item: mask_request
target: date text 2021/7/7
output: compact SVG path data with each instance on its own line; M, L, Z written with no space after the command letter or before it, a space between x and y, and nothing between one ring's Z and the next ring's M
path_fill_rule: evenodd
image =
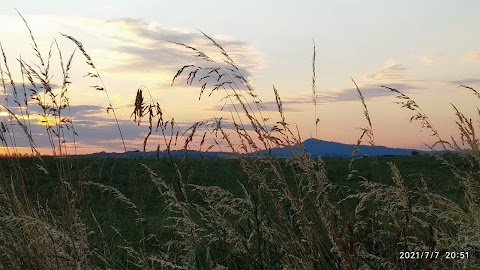
M460 252L450 251L443 252L435 251L400 251L399 254L399 259L436 259L440 258L449 259L468 259L469 257L469 252L467 251L458 251Z

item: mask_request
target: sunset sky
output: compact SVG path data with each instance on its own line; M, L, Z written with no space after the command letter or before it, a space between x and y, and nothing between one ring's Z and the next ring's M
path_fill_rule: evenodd
M302 140L315 136L314 108L311 99L313 38L316 44L316 70L318 98L318 139L354 144L361 133L361 128L367 125L352 77L363 92L370 114L377 145L425 149L424 143L433 142L429 132L421 129L420 122L408 123L412 113L396 104L395 94L380 86L391 86L410 96L422 107L444 139L457 135L452 103L469 117L478 119L476 112L479 101L469 90L457 87L463 83L480 90L480 26L478 22L480 2L473 0L451 1L443 0L407 1L208 1L40 1L3 2L0 11L0 41L17 84L22 82L17 58L37 63L28 32L16 9L25 17L45 58L52 40L57 40L66 59L76 47L59 33L69 34L82 42L102 77L118 116L128 150L141 149L147 126L137 126L130 117L137 89L144 84L149 89L154 100L185 129L197 121L219 118L230 119L230 112L219 111L223 104L221 93L207 94L199 101L199 85L187 86L183 76L171 87L172 78L183 65L200 62L186 49L169 42L180 42L197 48L220 59L218 51L199 31L213 37L232 57L265 103L272 118L279 119L274 103L273 84L277 88L283 102L287 123L298 125ZM123 151L117 129L111 114L107 114L108 102L104 93L88 87L99 82L84 76L90 70L78 49L72 63L70 96L79 152ZM58 62L58 52L52 51L52 83L60 86L62 77ZM38 138L37 147L49 149L43 126L32 128Z

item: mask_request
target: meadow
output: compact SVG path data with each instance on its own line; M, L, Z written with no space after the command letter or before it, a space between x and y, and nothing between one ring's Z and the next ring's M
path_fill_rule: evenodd
M0 139L6 154L0 160L0 269L477 269L480 265L480 190L479 179L480 151L474 121L453 105L460 141L453 139L445 140L428 117L413 99L394 88L383 86L384 90L396 93L399 105L409 114L411 122L420 122L437 140L431 149L454 150L454 154L435 154L427 156L357 158L355 150L349 159L313 158L304 151L293 151L293 158L281 159L270 156L259 158L238 156L233 159L194 159L184 158L138 159L90 158L68 155L67 141L75 144L75 123L69 110L69 73L75 54L64 57L56 40L45 57L38 48L26 21L37 63L18 58L22 75L20 80L14 79L3 46L1 72L7 104L1 105L3 116L0 128ZM222 62L216 61L203 52L187 44L175 43L197 56L203 65L189 64L181 67L172 79L172 85L181 78L191 85L199 85L199 100L214 92L222 92L231 112L231 128L226 128L221 118L212 122L200 121L181 131L174 119L168 119L159 102L155 102L146 87L139 87L132 109L132 120L149 128L143 142L144 151L155 135L161 138L156 151L170 151L177 144L188 150L195 143L207 151L217 147L237 154L279 147L292 147L302 142L297 129L287 121L277 89L273 89L278 111L277 121L267 118L259 96L225 49L207 34L201 33L223 56ZM108 110L115 117L119 134L123 138L115 111L99 71L82 43L69 35L61 34L75 45L90 69L86 75L100 82L92 90L104 93L108 101ZM30 117L33 105L39 109L52 151L51 155L39 155ZM366 123L356 144L375 144L374 131L367 104L360 89L356 87ZM50 79L50 55L58 53L62 73L60 83L54 86ZM312 125L318 125L314 46L312 62ZM31 155L26 156L18 153L20 136L29 142ZM478 98L480 94L471 86L462 86Z

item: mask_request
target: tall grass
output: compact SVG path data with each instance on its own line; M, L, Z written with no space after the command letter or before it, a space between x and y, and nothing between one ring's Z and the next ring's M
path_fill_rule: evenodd
M461 141L443 139L431 120L413 99L395 88L383 87L397 94L400 106L414 112L409 121L419 121L437 140L432 149L439 145L445 150L456 150L454 157L439 155L435 156L453 175L451 181L460 184L464 199L461 203L432 191L423 175L413 187L407 183L395 164L389 163L391 184L369 178L354 169L355 150L346 171L349 179L330 179L323 158L312 158L301 146L300 132L288 124L277 88L272 87L278 111L278 120L274 120L250 83L227 51L209 35L201 33L223 56L222 62L187 44L175 43L205 62L183 65L172 78L172 85L184 76L187 84L200 83L199 99L219 93L233 129L226 128L223 117L212 122L199 121L183 131L142 85L137 91L132 116L138 126L146 118L148 132L142 143L145 152L151 135L158 134L157 151L169 150L180 141L186 151L197 140L200 148L226 150L237 154L236 159L245 180L229 183L237 192L218 186L206 186L189 181L188 160L168 159L167 163L174 173L166 177L142 160L128 160L127 183L118 182L118 168L113 165L97 175L92 173L93 163L81 168L78 160L68 155L66 144L68 138L65 129L70 130L74 146L76 134L68 100L69 74L75 55L73 50L65 64L58 42L54 41L50 47L47 56L43 56L25 19L21 16L29 32L37 64L18 59L22 74L21 87L13 78L3 46L0 72L7 103L1 107L8 112L1 123L0 139L8 154L8 168L0 169L0 269L334 269L473 269L480 264L479 165L479 144L473 121L452 104ZM38 153L32 120L32 106L38 106L52 151L54 168ZM93 70L88 76L100 79L100 84L93 89L105 92L108 102L107 112L113 112L125 151L125 143L115 111L99 73L82 43L69 35L61 35L73 42ZM366 137L366 142L375 145L372 120L363 93L352 78L360 99L367 124L359 136L356 150ZM34 170L23 167L18 155L18 127L28 141L33 155ZM51 202L30 186L34 181L44 177L56 178ZM52 88L50 62L54 48L59 55L62 77L59 92ZM279 147L288 147L293 156L283 161L270 155L243 157L242 153L273 149ZM438 259L398 259L402 251L418 251L441 252ZM315 59L315 43L312 64L312 100L315 110L315 129L318 125ZM160 207L162 217L160 228L151 228L152 220L159 217L145 215L153 207ZM445 260L446 251L469 251L469 259ZM139 174L145 175L156 190L142 190L137 178ZM97 198L109 198L109 203L100 208L88 203ZM154 206L142 204L155 191L159 204ZM128 185L132 196L122 192L116 185ZM461 86L479 96L473 87ZM128 224L134 231L123 230Z
M315 138L318 138L318 124L320 121L319 117L317 115L317 104L318 98L316 82L316 49L315 42L313 39L313 48L312 67L312 101L314 108L315 129Z

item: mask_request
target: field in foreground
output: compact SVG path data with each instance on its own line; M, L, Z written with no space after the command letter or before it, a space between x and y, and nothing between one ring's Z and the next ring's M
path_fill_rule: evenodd
M26 185L21 188L12 183L19 205L2 208L18 213L19 220L1 220L18 223L19 231L2 231L4 250L1 258L2 266L21 265L27 268L42 268L35 258L29 261L28 256L45 256L57 259L59 270L68 265L68 255L61 252L83 251L89 265L82 265L72 253L70 259L82 267L124 269L144 269L148 268L171 269L188 269L189 265L198 269L283 269L291 256L303 260L309 258L313 261L299 261L298 267L319 269L338 268L340 263L329 233L317 216L316 202L307 200L308 190L301 190L302 175L291 160L244 160L264 175L266 185L275 185L278 175L267 166L270 161L277 163L292 197L303 202L304 211L296 209L295 201L279 196L278 204L269 200L270 192L254 186L241 161L234 159L205 160L201 159L141 159L45 158L41 161L35 158L1 159L2 182L22 174ZM441 243L442 230L459 230L446 215L444 220L427 213L429 207L435 207L415 193L428 185L430 191L454 202L465 212L468 208L461 186L447 166L434 156L364 158L355 161L356 175L348 177L349 159L324 158L325 175L332 183L324 189L329 191L329 200L340 213L336 226L345 226L345 235L333 236L346 239L346 248L358 253L363 249L380 258L363 265L365 269L382 269L373 266L383 265L387 268L415 269L421 268L466 267L472 269L479 261L480 252L473 246L449 248ZM401 251L440 251L438 259L400 260ZM367 195L380 197L368 203L360 212L358 206L367 196L360 196L367 186L383 185L383 193ZM445 259L447 251L468 252L469 259ZM312 258L302 247L322 247L316 255L323 254L323 258ZM470 166L463 159L450 155L442 156L458 166ZM410 210L394 201L406 194ZM399 186L398 177L391 173L394 163L404 182ZM312 228L295 228L304 224L305 218ZM61 175L61 167L68 168L68 175ZM439 242L431 246L421 245L432 240ZM300 243L284 243L288 239ZM282 220L283 211L289 215ZM24 191L27 198L20 198ZM292 224L277 224L286 221ZM305 233L314 233L311 238ZM429 236L429 230L436 232Z

